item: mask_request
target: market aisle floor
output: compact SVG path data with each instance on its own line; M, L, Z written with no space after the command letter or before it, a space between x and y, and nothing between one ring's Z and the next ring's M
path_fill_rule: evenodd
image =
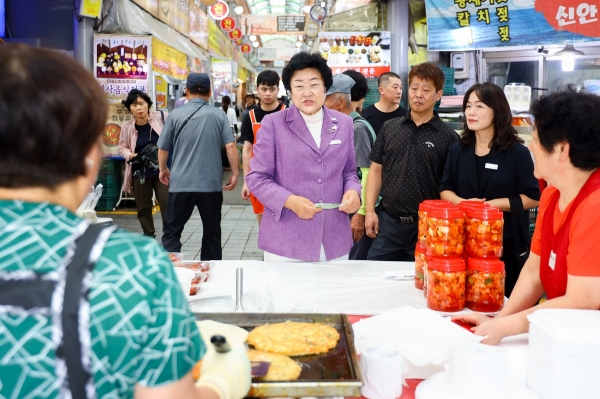
M234 191L224 191L224 201L222 209L222 233L221 242L223 250L223 260L230 260L242 259L247 260L263 260L263 252L257 247L258 235L258 224L252 209L248 202L241 199L242 182L238 181ZM187 254L186 259L199 259L202 239L202 223L197 209L192 215L182 234L182 252ZM130 231L141 233L142 229L135 213L134 204L130 201L124 201L117 210L119 214L109 213L103 213L98 216L112 218L116 225ZM156 234L156 240L160 245L162 234L162 221L159 213L155 213L154 219ZM231 172L224 172L223 181L227 181ZM120 214L124 211L128 211L127 214Z

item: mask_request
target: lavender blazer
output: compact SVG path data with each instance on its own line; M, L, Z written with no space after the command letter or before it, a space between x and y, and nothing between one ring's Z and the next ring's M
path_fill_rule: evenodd
M285 257L308 261L318 261L322 242L328 261L348 254L353 244L348 214L335 209L321 211L309 220L300 219L294 212L284 207L287 198L292 194L305 197L315 203L340 203L345 192L354 189L360 196L361 188L356 172L353 138L354 132L352 119L347 115L323 107L324 115L320 150L317 146L298 109L293 107L266 116L262 121L250 166L250 172L245 178L249 189L266 207L259 231L258 245L260 249Z

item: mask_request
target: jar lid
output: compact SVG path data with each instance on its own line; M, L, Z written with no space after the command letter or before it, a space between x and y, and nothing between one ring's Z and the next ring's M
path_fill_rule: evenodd
M428 261L428 268L440 271L462 271L466 270L466 267L464 259L458 258L449 258L431 257Z
M426 254L426 247L424 247L419 244L417 244L415 251L417 253L422 254Z
M453 205L452 202L445 200L425 200L419 204L419 210L424 211L428 211L430 208L444 205L449 206Z
M490 259L474 258L470 257L472 258L468 258L468 269L477 271L488 272L504 272L505 268L504 262L498 259Z
M470 207L466 210L466 215L469 217L488 220L503 220L503 212L497 208L489 206L491 207L478 208Z
M490 207L490 205L482 201L465 200L460 202L456 205L464 212L466 212L470 207L477 208L481 208Z
M453 205L444 205L442 206L437 206L433 208L428 212L428 216L433 218L454 219L463 218L463 211L459 208Z

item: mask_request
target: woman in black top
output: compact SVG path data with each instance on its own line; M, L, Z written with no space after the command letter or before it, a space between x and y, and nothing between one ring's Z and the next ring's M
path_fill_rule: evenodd
M149 110L153 103L147 94L137 89L132 89L123 104L130 110L134 117L122 126L119 144L119 153L127 161L124 177L123 191L131 193L132 189L136 203L138 216L144 235L155 237L155 231L152 213L153 201L153 194L155 194L159 204L163 221L166 214L166 210L168 194L168 187L159 181L159 170L141 162L129 164L132 159L141 154L150 145L156 146L160 134L167 114ZM158 163L156 158L156 167Z
M540 196L539 185L533 174L533 161L531 155L511 125L512 116L508 102L502 88L488 82L472 86L465 95L463 101L463 110L465 117L465 126L459 143L453 144L449 151L442 179L439 186L441 198L456 203L465 200L480 200L502 210L504 214L503 255L501 259L505 262L506 274L505 295L510 295L528 254L529 244L528 225L529 221L528 213L523 211L537 206Z

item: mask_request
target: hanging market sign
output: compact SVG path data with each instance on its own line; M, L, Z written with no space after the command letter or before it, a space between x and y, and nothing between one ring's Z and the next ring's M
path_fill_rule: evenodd
M231 39L234 41L240 40L242 37L243 36L241 30L238 28L236 28L230 32L229 35L230 39Z
M241 52L246 54L251 52L252 50L252 46L250 44L246 43L240 47Z
M391 35L389 31L379 31L375 32L319 32L319 50L322 57L326 59L329 66L334 74L338 74L346 70L352 69L361 73L366 77L379 77L382 73L391 71ZM277 55L277 59L283 58Z
M305 28L305 19L304 15L286 15L282 16L277 16L277 30L280 32L303 32Z
M154 38L152 38L152 47L153 51L152 68L154 71L168 75L178 79L184 80L187 76L188 73L187 68L187 56L183 53L177 50Z
M240 16L241 24L245 29L247 35L253 34L257 35L264 34L281 34L290 35L303 33L305 29L305 17L296 15L282 15L278 16L274 15L258 15L244 14Z
M190 0L159 0L158 19L186 36L189 36L190 22Z
M227 37L220 29L215 22L209 19L208 24L208 28L209 51L214 54L219 55L226 57L232 57L233 51L233 44Z
M219 1L210 7L208 8L208 12L211 17L216 20L222 20L228 16L229 14L229 6L223 0L219 0Z
M231 17L227 17L220 21L220 26L222 30L226 32L230 32L234 30L236 28L236 24L235 20Z
M190 0L190 21L189 36L190 40L197 44L201 47L207 50L209 49L208 38L208 33L209 29L208 24L208 17L207 15L194 0Z
M95 63L94 74L109 99L125 99L129 90L138 89L144 92L149 91L148 72L148 61L151 54L150 48L151 40L149 36L94 35L94 55Z
M80 7L80 12L79 10L80 15L84 17L97 18L101 18L102 4L102 0L81 0Z
M426 0L426 6L428 33L428 50L435 51L468 50L496 47L572 43L600 40L600 28L598 7L593 0Z

